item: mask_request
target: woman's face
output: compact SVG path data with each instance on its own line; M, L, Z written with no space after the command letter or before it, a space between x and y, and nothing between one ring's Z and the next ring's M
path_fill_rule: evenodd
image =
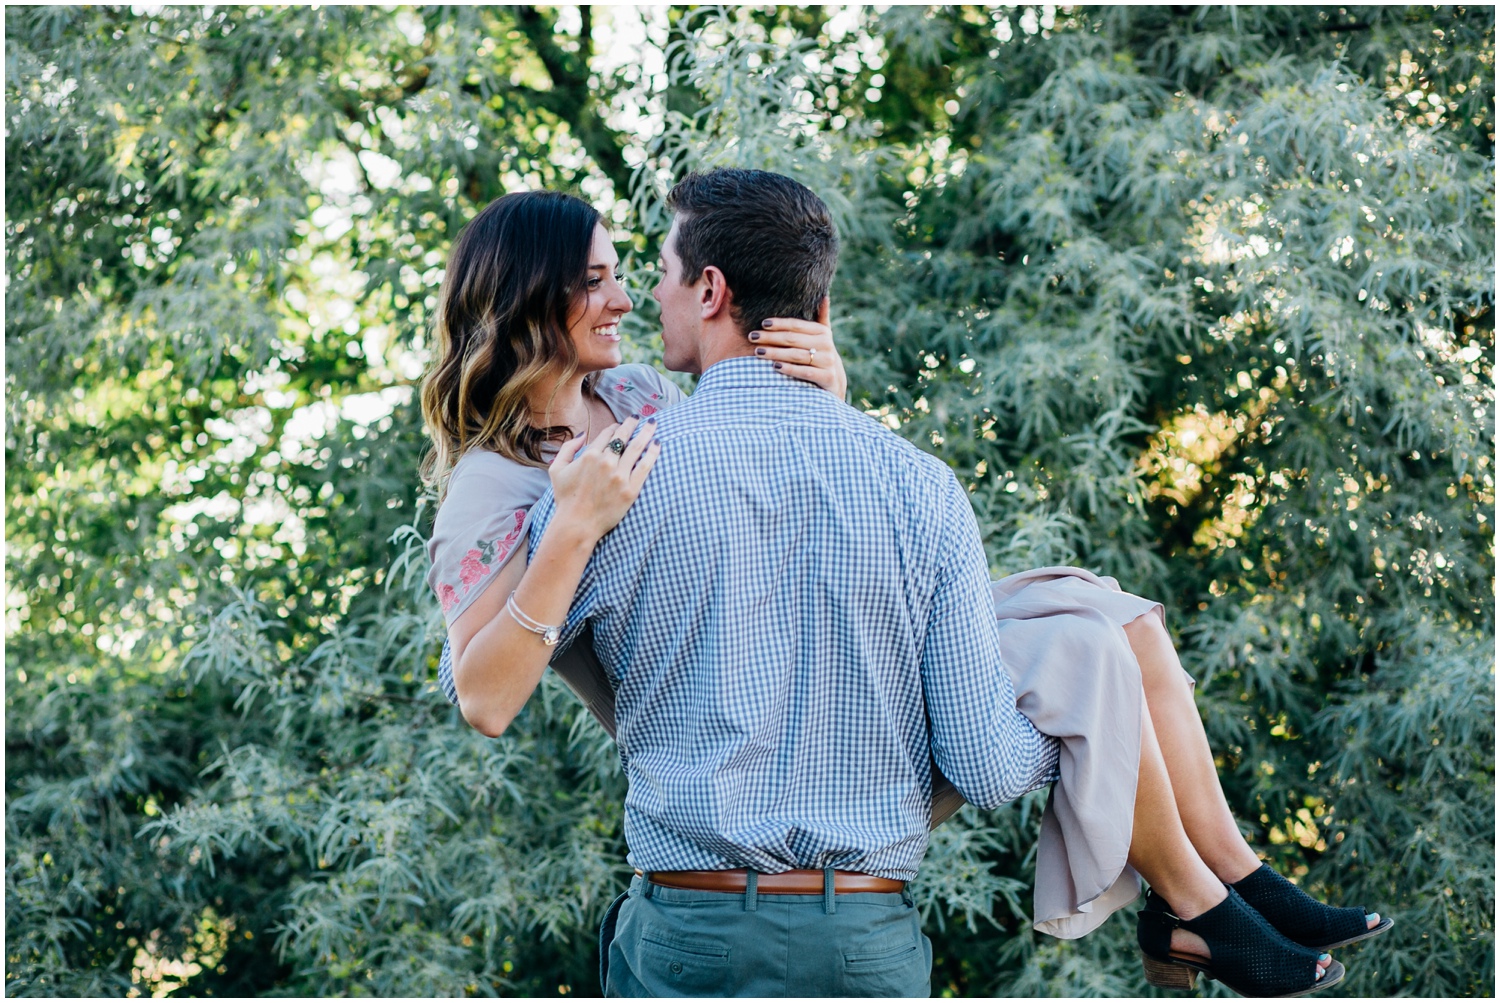
M618 320L633 308L632 302L619 283L616 274L618 259L606 229L601 225L596 226L589 256L589 264L583 291L575 300L568 317L568 330L576 349L580 370L595 371L615 367L622 363Z

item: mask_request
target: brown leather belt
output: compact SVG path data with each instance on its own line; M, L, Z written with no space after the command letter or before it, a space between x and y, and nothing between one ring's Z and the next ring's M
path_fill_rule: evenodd
M672 888L732 893L745 893L748 885L747 872L742 869L713 871L700 870L678 871L654 871L649 874L650 883ZM824 895L824 872L817 870L793 870L779 873L757 873L757 894ZM896 893L903 891L906 882L855 872L834 871L834 893L839 894L863 892Z

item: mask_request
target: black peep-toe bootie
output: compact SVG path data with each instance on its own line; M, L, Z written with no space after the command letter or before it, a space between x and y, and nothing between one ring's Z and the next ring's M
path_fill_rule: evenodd
M1360 908L1335 908L1319 902L1263 863L1257 870L1231 886L1253 908L1285 936L1302 945L1325 951L1359 942L1384 932L1393 926L1393 919L1383 917L1373 929L1367 926L1367 910Z
M1227 899L1199 916L1187 921L1175 915L1164 899L1152 892L1148 894L1146 906L1137 914L1137 929L1147 983L1163 988L1194 989L1197 973L1218 981L1241 996L1286 997L1306 995L1332 987L1344 978L1344 967L1332 961L1319 979L1316 966L1321 952L1295 944L1279 933L1232 889L1226 886ZM1212 957L1172 952L1170 945L1172 930L1179 927L1203 938Z

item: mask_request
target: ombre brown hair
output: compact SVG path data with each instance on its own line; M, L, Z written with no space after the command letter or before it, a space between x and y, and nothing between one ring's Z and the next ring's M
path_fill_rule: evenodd
M507 194L491 203L463 228L450 254L434 324L435 359L421 386L421 409L433 446L422 462L422 476L444 493L447 477L457 460L471 449L487 449L528 465L546 466L541 454L543 443L569 435L566 425L540 429L531 425L527 397L544 380L556 380L559 364L565 379L577 370L577 353L567 328L569 309L586 281L589 254L600 213L579 198L558 192L539 191Z

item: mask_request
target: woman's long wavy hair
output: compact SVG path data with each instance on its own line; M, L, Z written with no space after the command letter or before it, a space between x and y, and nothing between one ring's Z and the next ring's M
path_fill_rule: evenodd
M540 191L507 194L491 203L463 228L450 254L434 324L435 359L421 386L421 409L433 446L422 462L422 476L445 495L447 478L457 460L472 448L488 449L524 464L545 466L540 449L546 441L568 436L567 426L533 427L527 397L545 380L556 380L560 365L564 380L577 370L577 353L568 331L569 308L584 287L594 232L601 215L584 201L563 193Z

